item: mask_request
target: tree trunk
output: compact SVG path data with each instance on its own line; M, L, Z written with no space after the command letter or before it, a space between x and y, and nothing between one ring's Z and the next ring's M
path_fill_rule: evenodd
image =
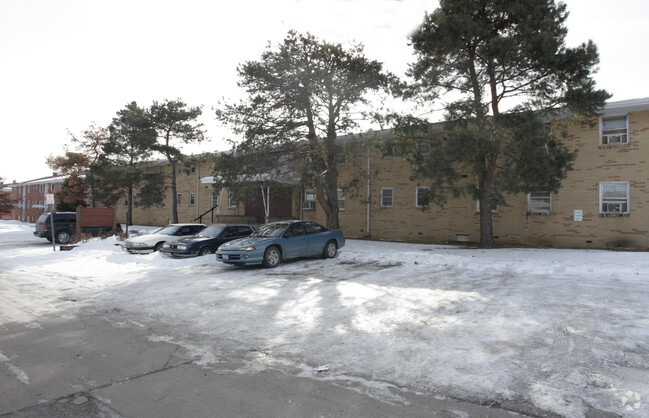
M177 196L176 173L176 167L178 162L175 160L170 160L171 164L171 177L172 199L172 223L178 223L178 217Z
M133 188L129 186L128 191L128 202L127 215L126 224L128 225L132 225L132 220L133 200Z
M480 176L479 183L479 188L478 192L479 196L480 218L480 247L485 248L493 248L495 244L493 233L491 202L491 190L492 184L483 177L485 176Z

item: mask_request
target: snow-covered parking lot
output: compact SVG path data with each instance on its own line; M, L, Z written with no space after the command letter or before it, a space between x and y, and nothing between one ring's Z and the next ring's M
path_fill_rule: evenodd
M86 242L71 251L53 252L50 242L32 236L33 225L0 220L0 326L12 322L24 323L26 327L39 327L39 317L49 314L72 318L79 312L106 312L116 326L159 323L151 339L178 343L195 354L196 362L208 368L230 357L246 360L245 373L273 367L294 374L350 383L389 403L402 401L389 389L394 386L437 396L455 397L485 404L528 405L567 416L583 416L590 407L626 416L649 416L649 254L645 252L624 252L585 250L514 249L483 250L441 246L349 240L334 260L306 259L285 263L274 269L223 266L212 256L184 260L168 259L158 253L136 256L123 252L114 238ZM314 373L315 367L330 365L329 373ZM0 364L8 359L0 351Z

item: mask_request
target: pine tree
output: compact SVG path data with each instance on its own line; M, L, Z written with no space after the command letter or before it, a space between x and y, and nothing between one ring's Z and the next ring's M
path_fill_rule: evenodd
M302 181L316 190L317 200L325 213L327 228L339 228L338 210L338 171L336 165L336 154L340 151L335 139L339 133L347 133L357 126L353 113L360 105L368 105L367 94L387 88L390 77L382 72L382 64L364 57L362 46L354 46L348 49L339 44L333 44L322 41L309 34L304 35L291 31L275 50L270 45L258 61L246 62L238 67L239 83L248 96L246 100L236 104L226 105L217 110L217 118L234 127L236 132L243 135L243 140L235 145L232 155L241 158L246 155L252 155L250 164L244 164L249 171L265 169L269 164L254 164L256 157L273 154L277 151L296 156L301 155L302 162L308 159L309 164L303 164Z
M415 96L431 102L445 96L455 100L447 105L443 133L432 137L425 123L412 118L399 118L396 132L428 144L430 152L423 154L411 153L409 157L414 164L415 174L432 183L430 200L442 205L450 197L468 193L478 200L480 209L481 247L494 247L491 207L494 201L504 205L506 194L543 190L557 192L575 156L562 142L558 131L547 127L547 122L556 117L559 109L565 115L592 117L601 109L609 95L603 90L596 89L592 76L598 63L597 47L590 41L573 48L565 46L567 12L564 4L548 0L441 0L439 8L431 14L426 14L424 21L410 37L417 61L410 67L409 74L415 82L406 92L406 96ZM468 174L475 180L466 185L461 174Z

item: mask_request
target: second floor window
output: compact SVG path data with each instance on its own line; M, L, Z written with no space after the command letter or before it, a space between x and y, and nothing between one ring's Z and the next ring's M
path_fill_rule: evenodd
M611 116L607 117L603 116L600 119L601 145L617 145L628 144L628 115L623 115L621 116Z

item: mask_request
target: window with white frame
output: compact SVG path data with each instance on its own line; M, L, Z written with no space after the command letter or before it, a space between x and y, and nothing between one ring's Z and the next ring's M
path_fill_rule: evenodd
M306 210L315 210L316 194L314 190L306 190L305 193L305 199L303 203L303 209Z
M416 189L416 207L418 208L422 208L429 207L430 205L430 192L429 187L418 186Z
M190 191L189 198L189 205L194 205L195 203L195 193L191 192Z
M599 186L600 190L600 213L605 214L626 214L630 213L629 208L629 204L630 186L629 182L623 181L616 181L614 182L601 182Z
M176 201L177 205L180 205L182 201L182 195L181 193L177 193L176 197Z
M337 196L338 206L339 210L345 210L345 192L341 189L337 189Z
M44 188L43 190L43 184L39 184L39 192L43 192Z
M196 171L196 167L195 163L191 163L190 168L190 173L195 173Z
M236 209L238 205L237 202L237 200L234 194L235 193L229 192L228 195L228 208L231 209Z
M600 131L601 145L621 145L628 144L628 134L629 126L628 115L620 115L616 116L600 116Z
M216 193L212 192L211 195L211 207L215 207L218 206L218 197Z
M553 204L553 193L549 191L533 191L528 194L528 213L551 213Z
M394 189L391 187L385 187L381 189L380 206L383 207L393 207L393 199Z
M498 212L499 208L498 203L498 191L496 187L494 186L493 185L491 191L490 196L490 200L491 212L493 213ZM476 202L476 211L480 213L480 201L479 198Z

